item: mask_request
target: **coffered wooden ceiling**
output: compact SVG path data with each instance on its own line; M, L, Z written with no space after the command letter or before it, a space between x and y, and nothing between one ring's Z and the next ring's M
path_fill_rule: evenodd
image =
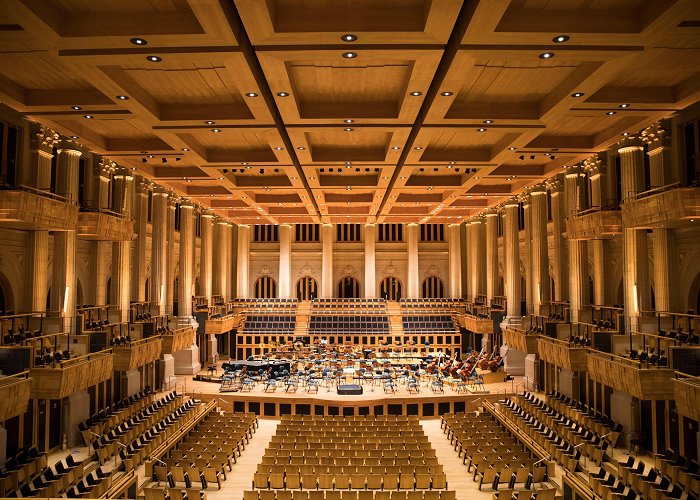
M0 4L0 98L5 104L69 136L75 135L82 144L240 223L383 222L459 222L617 142L622 132L633 132L700 100L700 2L694 0L80 0L3 0ZM554 39L562 34L569 38L559 44Z

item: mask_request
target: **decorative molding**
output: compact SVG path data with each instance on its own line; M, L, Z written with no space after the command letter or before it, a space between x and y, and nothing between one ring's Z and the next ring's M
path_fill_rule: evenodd
M352 266L348 264L342 269L341 274L342 277L356 277L356 271L353 266Z
M397 273L397 269L393 262L390 262L385 269L385 273L383 273L387 276L391 276L395 277Z
M431 265L426 268L424 275L426 277L440 277L440 271L437 265Z
M314 273L312 267L306 262L299 271L298 276L301 277L313 277Z

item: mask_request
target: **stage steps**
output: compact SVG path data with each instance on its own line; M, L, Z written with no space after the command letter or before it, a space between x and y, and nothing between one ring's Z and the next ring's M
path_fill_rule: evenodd
M309 319L311 312L311 301L306 300L301 302L297 306L296 317L296 321L294 335L297 336L309 336Z
M399 303L394 301L388 301L387 304L387 313L389 317L389 327L390 335L395 338L398 337L402 339L404 335L404 331L402 314L401 307Z

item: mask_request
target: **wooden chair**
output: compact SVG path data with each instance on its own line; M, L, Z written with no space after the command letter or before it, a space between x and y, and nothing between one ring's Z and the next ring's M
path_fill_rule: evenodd
M438 492L440 493L440 500L456 500L456 491L454 490L446 490Z
M294 490L296 491L292 491L292 500L309 500L309 494L307 491L301 490Z
M269 476L269 488L274 489L285 489L285 481L283 473L271 473Z
M300 475L297 473L289 473L285 475L285 489L290 490L301 489L301 484Z
M259 500L259 492L257 491L244 491L244 495L243 500Z
M252 486L253 489L268 489L269 487L268 475L264 473L255 473Z
M481 490L484 484L491 485L493 490L497 490L500 479L499 473L495 469L489 468L478 474L479 478L479 482L478 489Z

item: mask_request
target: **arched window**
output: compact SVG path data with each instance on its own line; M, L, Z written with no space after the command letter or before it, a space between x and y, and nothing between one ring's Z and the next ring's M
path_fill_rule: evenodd
M313 278L308 276L302 278L297 282L296 287L296 295L299 300L311 300L318 297L318 286L316 280Z
M380 289L380 297L389 300L397 301L401 299L402 293L402 286L400 281L396 277L390 276L385 278L382 282Z
M421 298L444 298L444 285L441 279L436 276L432 276L427 278L423 281L422 287L422 291Z
M355 278L347 276L341 279L338 285L338 298L360 298L360 293L359 284Z
M277 287L276 283L273 278L267 276L263 276L256 281L254 288L255 298L277 298Z

